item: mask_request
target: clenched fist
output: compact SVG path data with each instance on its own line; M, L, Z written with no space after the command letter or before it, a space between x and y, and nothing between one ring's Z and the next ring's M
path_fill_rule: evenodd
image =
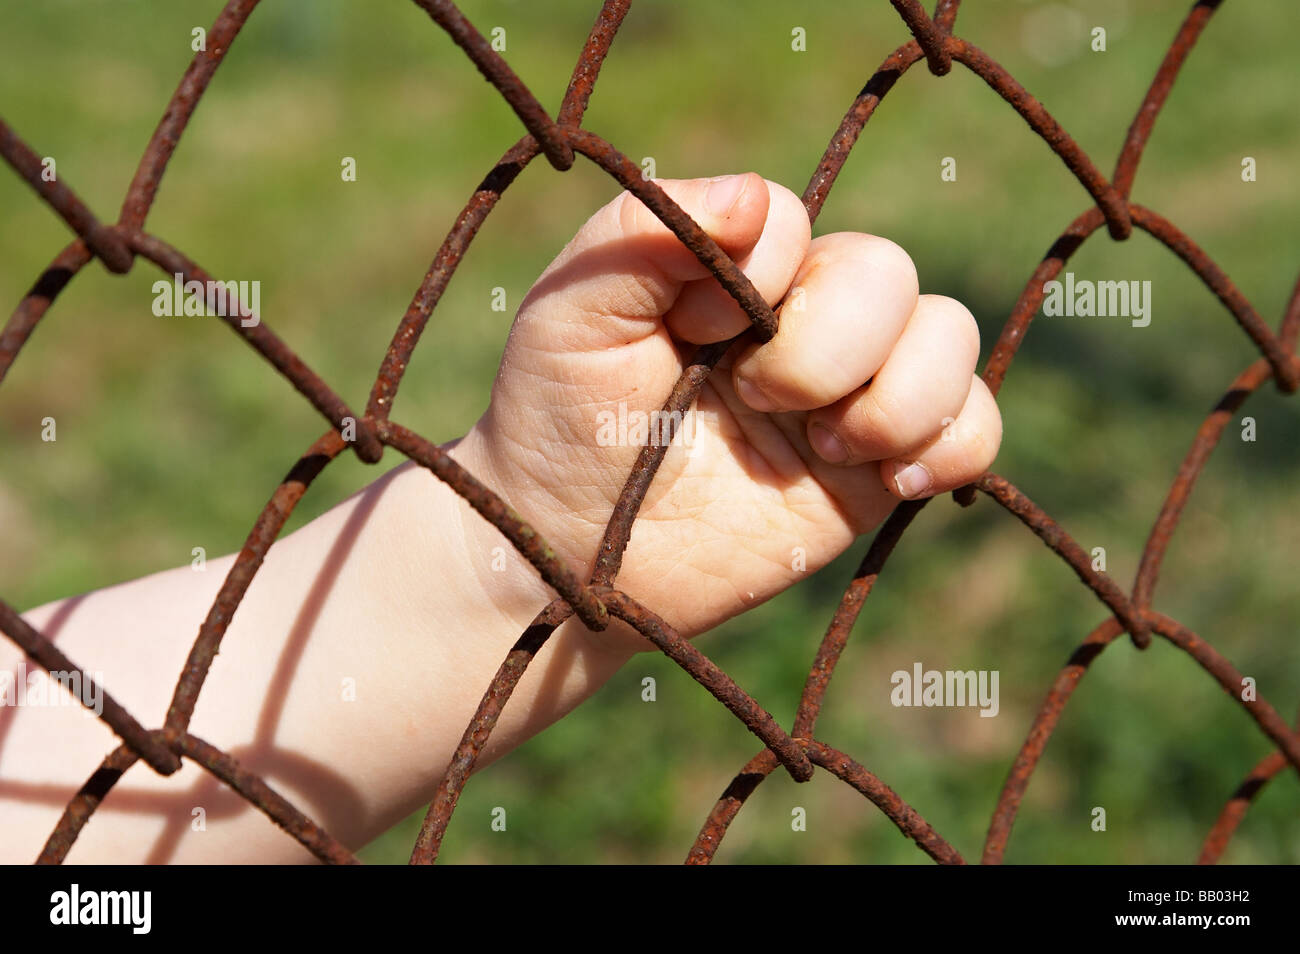
M776 594L803 575L826 564L885 517L899 499L934 495L968 483L990 467L1001 440L1001 420L992 395L974 373L979 351L978 325L960 302L919 293L916 272L906 252L888 240L860 233L836 233L812 239L804 206L791 191L754 174L659 183L738 263L770 305L783 301L778 332L771 341L736 345L702 389L695 417L666 456L636 524L617 585L692 636ZM564 557L589 570L605 524L648 430L643 427L620 447L600 438L600 421L650 418L664 403L695 345L728 340L750 326L743 311L683 244L632 193L624 192L590 219L532 287L515 318L489 408L455 453L526 516Z
M738 342L700 392L697 412L669 450L640 512L617 585L690 637L744 611L833 559L902 499L935 494L970 481L990 466L1002 429L994 401L974 372L978 349L977 326L966 309L950 299L920 295L913 264L898 246L870 235L842 233L812 239L804 208L789 190L750 174L660 184L739 264L768 303L782 302L778 334L766 344ZM430 799L485 688L520 632L555 596L498 532L429 472L408 462L272 546L229 625L190 728L261 776L350 847L358 848ZM586 574L640 444L625 427L610 447L601 423L659 411L697 344L727 340L748 328L747 317L685 247L637 200L626 192L595 214L534 285L514 321L487 412L467 436L446 450L532 522L559 554ZM196 574L188 565L34 609L25 616L148 725L160 725L174 679L235 557L225 555ZM277 862L311 860L303 848L188 762L171 778L138 768L126 775L72 850L71 861ZM73 706L7 709L0 769L0 862L32 861L68 800L116 741L107 727ZM572 618L557 630L519 683L477 765L485 765L576 707L648 643L619 620L597 635ZM0 669L22 672L21 652L0 641ZM208 805L207 832L192 833L194 805Z

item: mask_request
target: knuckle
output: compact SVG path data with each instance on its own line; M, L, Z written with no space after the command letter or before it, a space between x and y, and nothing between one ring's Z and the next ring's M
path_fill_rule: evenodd
M861 235L861 253L864 259L874 270L879 272L890 281L904 287L911 289L914 296L919 285L919 281L915 264L908 253L895 242L878 236Z
M925 295L920 297L922 305L940 321L946 334L953 336L962 342L978 356L980 345L980 331L978 323L971 311L961 302L953 298L940 295Z

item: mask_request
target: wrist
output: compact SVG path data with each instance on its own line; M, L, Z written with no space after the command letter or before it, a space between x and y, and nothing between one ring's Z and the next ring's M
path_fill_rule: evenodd
M447 525L455 529L457 552L464 554L466 570L464 581L473 599L494 608L521 632L555 595L536 570L515 548L507 537L448 487L442 485ZM504 484L477 428L473 428L463 438L442 446L451 458L531 523L531 514L520 508L517 490Z
M473 576L480 598L496 606L515 622L518 636L557 595L500 531L463 501L458 510L464 550L473 568ZM514 468L502 465L482 427L477 425L462 440L443 447L458 463L496 493L537 531L582 581L588 581L593 566L595 546L586 542L574 543L573 537L585 538L586 533L564 534L562 519L548 519L547 503L505 475ZM614 618L603 632L590 631L574 617L557 629L556 637L592 648L616 668L643 650L654 648L628 625Z

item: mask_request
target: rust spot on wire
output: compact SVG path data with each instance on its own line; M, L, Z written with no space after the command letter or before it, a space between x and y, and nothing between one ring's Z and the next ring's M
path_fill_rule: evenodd
M945 34L951 34L958 13L961 0L938 0L933 20L937 28Z
M38 861L61 863L109 790L141 758L166 775L188 757L229 785L324 862L356 863L349 850L228 755L188 734L187 727L222 636L263 560L313 479L347 446L341 434L350 417L356 428L355 453L375 463L386 443L435 473L505 535L559 594L520 636L489 685L440 784L411 855L414 863L434 861L462 790L522 674L550 638L575 613L588 628L603 629L611 615L627 621L700 682L762 740L765 747L734 777L708 816L686 861L708 864L747 797L781 764L799 781L821 766L857 790L937 862L962 863L961 855L871 771L813 737L820 709L844 648L885 563L925 501L901 503L880 528L848 586L811 664L791 733L783 731L762 706L654 613L614 587L637 513L667 451L667 442L642 449L612 511L587 584L581 583L520 515L433 444L387 419L411 355L470 242L507 188L539 153L563 171L581 152L647 205L711 272L752 321L748 336L767 341L777 329L776 316L730 257L623 153L580 125L604 61L631 4L629 0L605 0L583 45L556 120L450 0L415 0L458 44L519 117L526 132L485 176L450 229L392 337L361 419L269 328L227 322L321 412L333 427L307 449L265 505L210 609L175 688L163 730L148 731L106 693L102 718L123 740L69 801ZM1170 90L1220 0L1199 0L1184 19L1134 116L1110 182L1042 104L986 53L953 34L961 0L938 0L931 18L916 0L891 0L912 37L886 58L854 99L816 166L802 197L814 223L866 123L902 75L923 56L936 76L961 62L1010 103L1083 185L1093 202L1060 234L1030 277L993 348L982 377L996 395L1051 281L1103 223L1114 239L1126 239L1135 224L1166 244L1215 293L1259 350L1261 358L1242 372L1200 427L1147 540L1131 598L1091 566L1077 541L1008 481L991 473L953 494L965 506L982 490L1020 519L1065 561L1113 614L1089 634L1056 678L1010 770L991 821L982 861L1001 862L1019 805L1066 705L1091 662L1126 629L1144 647L1152 629L1203 667L1277 746L1241 784L1206 840L1200 861L1217 860L1259 788L1289 764L1300 767L1300 738L1264 699L1242 699L1241 675L1226 658L1183 624L1149 608L1159 568L1198 475L1237 409L1270 376L1285 394L1300 388L1300 362L1293 353L1300 333L1300 280L1295 287L1276 334L1194 240L1156 212L1128 202L1138 165ZM116 227L103 224L68 185L44 181L37 153L0 120L0 153L78 235L42 272L0 333L0 382L61 290L96 256L113 272L126 272L137 253L188 279L209 280L182 252L141 231L167 165L213 76L259 0L228 0L164 110L127 190ZM699 348L664 404L665 411L686 413L734 340ZM42 667L80 671L46 638L0 601L0 628Z

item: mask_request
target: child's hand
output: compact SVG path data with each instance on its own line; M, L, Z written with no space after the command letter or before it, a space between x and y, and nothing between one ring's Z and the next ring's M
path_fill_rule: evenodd
M825 564L882 519L900 497L940 493L973 479L991 463L1000 441L1000 417L988 390L972 375L978 351L976 325L963 307L945 298L920 297L911 261L890 242L852 233L810 240L804 208L788 190L749 174L719 181L664 182L665 189L737 260L769 303L786 299L777 336L763 347L741 347L700 392L701 415L678 436L646 497L617 584L689 637L741 612ZM554 595L522 558L496 566L504 537L428 471L406 463L273 545L229 625L189 728L265 778L347 844L357 848L428 801L492 677L523 627ZM688 251L637 201L626 193L595 215L528 294L515 321L488 412L450 452L523 514L570 563L586 573L639 446L602 446L600 425L626 401L627 414L660 410L695 343L726 340L747 328L747 318ZM101 674L117 701L148 721L166 711L173 681L235 557L210 558L201 574L188 565L33 609L25 616L89 672ZM300 861L307 853L248 805L225 801L194 763L169 778L135 769L78 841L70 861ZM0 777L0 862L30 861L91 766L117 743L104 725L64 706L6 709ZM573 709L647 644L621 621L594 635L573 618L559 627L523 676L477 764L483 766ZM20 672L21 652L0 640L0 671ZM194 805L212 807L205 833L190 833ZM818 438L823 425L846 449L839 456Z
M990 392L974 373L979 349L978 325L960 302L937 296L919 296L914 264L896 244L870 235L842 232L811 239L807 215L794 193L753 173L710 180L657 181L734 258L770 305L785 299L774 340L735 347L701 391L694 428L688 424L671 447L642 508L616 585L656 611L686 636L698 634L770 597L828 562L881 521L900 499L930 496L964 485L990 467L1001 440L1001 418ZM631 419L660 409L696 345L728 339L750 326L747 317L702 265L640 201L626 191L594 215L532 287L515 319L488 409L455 454L523 514L565 558L589 575L597 545L640 446L601 446L619 435L620 402Z

